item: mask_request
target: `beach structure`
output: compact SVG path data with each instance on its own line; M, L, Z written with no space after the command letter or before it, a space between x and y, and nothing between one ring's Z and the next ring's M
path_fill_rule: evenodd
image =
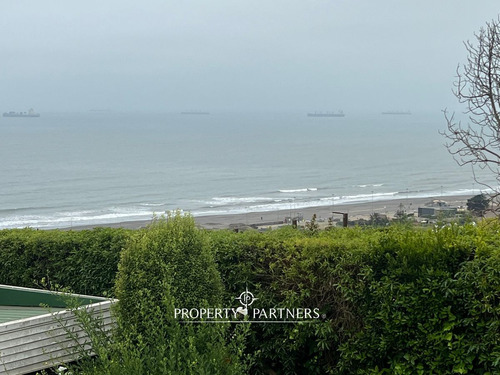
M335 211L333 211L332 214L338 214L342 215L343 219L343 227L347 227L348 225L348 213L341 212Z
M229 229L237 233L239 232L243 232L244 231L253 228L250 225L242 223L231 223L233 224L229 224Z
M26 374L57 367L62 364L74 361L81 357L83 348L90 354L92 350L89 338L79 323L75 313L84 310L100 323L103 331L109 331L114 323L110 313L113 300L100 297L52 292L48 291L5 285L0 285L0 374ZM80 306L76 309L70 309L66 307L69 302L76 303Z
M453 217L458 214L459 208L451 206L446 202L441 200L434 200L425 204L424 207L418 207L418 217L426 218L447 217Z

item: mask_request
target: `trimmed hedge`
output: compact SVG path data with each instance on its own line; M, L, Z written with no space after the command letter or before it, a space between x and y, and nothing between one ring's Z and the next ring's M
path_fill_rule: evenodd
M180 230L159 226L139 231L107 229L81 232L45 232L29 230L0 231L0 283L31 286L42 278L83 293L95 294L112 290L120 249L126 247L121 262L121 274L117 292L133 306L138 292L151 294L167 308L177 301L194 306L202 299L209 305L235 306L235 298L247 287L256 296L261 307L318 307L325 318L318 323L291 325L251 325L241 350L252 358L250 374L496 374L500 371L500 225L498 221L485 221L478 225L452 225L424 230L405 227L335 229L316 233L288 228L264 233L199 230L190 222L178 222ZM166 330L164 334L199 337L195 342L207 341L212 334L218 337L216 353L228 355L222 340L229 346L236 341L223 332L202 333ZM141 309L130 309L130 318L125 313L123 321L133 325L129 332L139 327ZM166 321L164 311L149 323ZM82 276L81 269L93 270Z
M77 231L42 231L30 229L0 230L0 284L4 284L28 287L55 289L63 287L77 293L102 296L107 295L112 295L121 251L126 244L132 232L128 230L107 228L97 228L93 230Z
M318 307L327 318L319 323L307 325L253 325L248 345L249 350L257 355L253 372L263 374L272 371L278 374L452 374L456 373L487 374L500 373L500 241L498 223L491 222L479 227L453 225L428 230L394 227L383 229L339 229L311 235L305 232L287 230L260 234L250 232L242 234L214 233L211 237L219 266L230 300L248 285L261 304L270 307Z

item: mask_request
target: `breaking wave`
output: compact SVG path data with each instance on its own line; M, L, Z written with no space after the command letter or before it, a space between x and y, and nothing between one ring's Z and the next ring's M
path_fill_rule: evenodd
M302 188L298 189L283 189L278 191L281 193L294 193L303 192L312 191L316 191L319 189L315 188Z

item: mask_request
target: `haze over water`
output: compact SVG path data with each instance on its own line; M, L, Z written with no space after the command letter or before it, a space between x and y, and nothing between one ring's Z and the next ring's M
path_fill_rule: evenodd
M206 115L88 112L68 114L48 113L39 118L0 118L0 128L3 134L0 159L14 162L0 164L0 228L23 227L27 226L44 228L146 219L169 210L182 209L197 215L262 211L324 205L385 199L472 193L474 187L470 170L458 167L444 148L438 130L442 128L442 113L389 116L378 113L350 114L343 118L310 118L304 113L213 113Z
M152 214L182 207L196 215L266 210L346 202L416 195L433 196L474 191L470 169L458 167L444 148L438 130L446 126L441 111L462 112L451 92L456 66L467 57L462 43L498 14L498 0L458 1L454 0L407 2L391 0L370 1L318 0L234 1L96 0L82 2L21 0L2 4L0 15L0 112L36 110L40 119L0 118L0 228L31 226L45 228L151 218ZM307 118L306 111L345 111L347 117L334 119ZM381 116L381 111L410 109L413 116ZM209 111L211 115L181 116L185 110Z

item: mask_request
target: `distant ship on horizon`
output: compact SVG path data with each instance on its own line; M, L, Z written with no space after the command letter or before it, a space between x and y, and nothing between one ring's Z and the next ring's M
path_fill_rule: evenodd
M33 109L31 109L27 112L16 112L12 111L3 113L3 117L40 117L40 115L39 113L35 113Z
M385 111L381 113L384 115L411 115L411 113L408 109L407 111Z
M311 112L307 113L307 116L310 117L345 117L345 115L342 110L337 112Z
M184 111L180 113L183 115L208 115L211 113L207 111Z

